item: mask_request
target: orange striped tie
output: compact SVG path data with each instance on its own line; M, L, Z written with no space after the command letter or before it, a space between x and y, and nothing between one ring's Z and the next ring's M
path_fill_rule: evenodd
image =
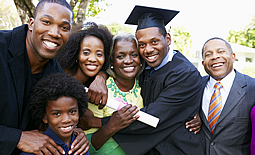
M209 109L208 114L208 119L209 125L211 129L212 133L213 133L218 119L221 113L222 103L222 96L220 90L220 88L224 88L223 87L220 82L217 82L214 86L215 89L210 101Z

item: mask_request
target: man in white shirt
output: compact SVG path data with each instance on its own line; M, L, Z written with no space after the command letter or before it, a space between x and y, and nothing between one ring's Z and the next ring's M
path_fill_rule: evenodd
M204 92L202 100L202 111L199 113L203 123L202 128L206 141L206 155L218 155L229 154L246 155L250 154L251 127L250 118L250 110L255 104L255 79L240 73L233 68L233 64L236 56L233 52L229 43L223 39L219 38L212 38L206 41L202 49L202 55L203 59L202 63L206 72L210 75L203 77L203 82ZM218 87L214 85L218 82Z

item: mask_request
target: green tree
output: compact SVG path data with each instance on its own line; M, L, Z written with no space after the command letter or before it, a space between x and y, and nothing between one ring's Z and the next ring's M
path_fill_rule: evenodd
M242 73L250 76L254 78L255 78L255 68L252 66L245 66L241 71Z
M12 29L12 28L17 26L21 24L20 20L16 20L18 17L17 13L14 11L9 11L14 9L15 9L15 8L12 1L0 0L0 29Z
M254 16L250 24L247 25L244 30L237 31L231 30L229 32L229 36L227 38L228 41L233 43L242 45L247 46L253 48L255 48L255 16Z
M112 34L115 35L121 32L124 33L129 33L134 34L134 30L131 28L123 25L122 27L122 25L115 22L114 22L110 24L108 24L106 25Z
M69 3L72 8L74 12L74 17L75 17L74 21L74 25L83 23L85 21L86 17L95 16L105 10L99 6L99 3L104 2L106 1L104 0L70 0L70 2ZM30 17L32 17L35 7L35 3L34 5L33 0L13 0L17 9L17 11L21 20L22 24L27 23ZM109 6L109 4L105 3L103 3L107 6Z
M191 52L190 51L192 43L191 34L183 27L176 27L171 30L172 32L172 34L173 38L172 36L174 46L174 50L175 49L179 51L187 57L191 57L193 56Z

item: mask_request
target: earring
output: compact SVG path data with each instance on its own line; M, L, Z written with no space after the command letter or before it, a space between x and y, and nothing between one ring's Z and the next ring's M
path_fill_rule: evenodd
M140 66L142 67L143 66L141 62Z
M110 68L113 69L113 68L112 64Z
M76 59L76 63L78 63L78 59Z

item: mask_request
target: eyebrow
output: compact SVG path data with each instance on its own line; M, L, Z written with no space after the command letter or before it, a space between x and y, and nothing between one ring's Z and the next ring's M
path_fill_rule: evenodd
M217 50L222 50L220 49L227 50L224 48L217 48Z
M157 39L157 37L154 37L149 40L152 40Z
M53 21L54 19L55 18L47 14L43 14L45 15L42 15L43 18L45 16L52 19ZM63 24L67 24L71 26L71 23L67 21L63 21L62 20Z
M49 112L58 112L62 110L60 110L52 110ZM78 109L78 107L74 107L68 110L73 110L76 109L74 110Z

